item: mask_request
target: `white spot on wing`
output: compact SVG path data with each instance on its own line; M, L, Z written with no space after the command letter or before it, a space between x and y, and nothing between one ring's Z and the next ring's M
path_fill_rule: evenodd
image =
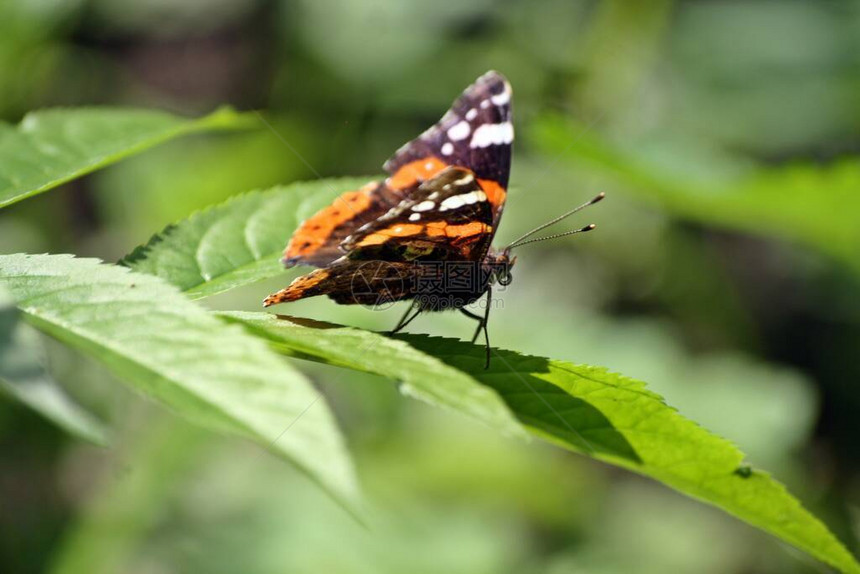
M471 129L467 121L461 121L448 129L447 134L450 139L454 141L462 140L469 136Z
M441 146L441 153L444 155L450 155L454 152L454 147L452 143L451 142L447 142Z
M453 184L458 186L467 184L473 181L474 177L470 174L466 174L463 178L453 181Z
M470 121L475 119L476 116L477 118L478 112L475 108L471 108L466 114L465 116L466 120Z
M509 121L497 124L485 124L478 127L475 131L470 143L470 148L481 148L493 145L510 144L514 138L513 126Z
M510 100L510 91L506 90L499 94L492 96L491 99L492 103L498 106L506 105Z
M410 215L409 220L410 221L419 221L421 217L420 213L414 213Z
M464 201L465 203L470 204L476 203L480 201L486 201L486 194L482 191L476 191L465 194Z
M489 100L484 100L480 103L480 107L483 109L489 108L490 106L491 105Z
M425 163L425 168L427 171L431 171L432 170L434 166L433 162L428 161L428 162Z
M440 207L440 211L446 211L452 209L456 209L463 206L464 204L462 197L458 195L447 198L442 202Z
M422 212L430 210L435 207L435 202L429 200L425 200L413 206L411 210L415 212Z
M446 211L452 209L457 209L465 205L470 205L480 201L486 201L486 194L482 191L476 191L454 196L445 199L440 206L440 211Z

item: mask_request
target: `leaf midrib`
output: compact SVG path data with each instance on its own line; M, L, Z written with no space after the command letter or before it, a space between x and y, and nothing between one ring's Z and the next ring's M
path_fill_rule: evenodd
M226 107L217 109L209 115L201 118L178 119L181 123L156 135L146 135L128 139L119 144L114 145L111 150L103 153L79 168L63 170L51 181L35 187L33 181L40 179L37 175L29 179L10 181L13 185L0 189L0 198L16 188L27 188L26 190L5 200L0 199L0 208L3 208L88 174L113 163L113 160L123 158L156 146L180 135L188 135L214 127L225 129L242 129L250 116L239 114ZM44 153L38 147L28 132L21 129L28 117L35 112L30 112L17 126L11 127L17 134L28 139L40 153ZM236 124L232 125L224 120L224 114L229 112L235 113Z
M234 424L261 438L265 438L241 421L236 419L234 415L225 411L223 407L190 390L187 386L175 384L174 379L168 374L149 366L135 355L122 348L117 348L100 337L95 336L86 329L78 329L65 322L53 317L49 318L36 312L31 311L22 304L21 311L23 316L28 323L57 340L79 348L92 347L97 347L99 351L105 350L115 359L123 362L132 363L138 371L147 373L152 375L160 381L171 382L171 388L179 391L193 401L217 411ZM54 328L58 329L62 332L73 334L75 336L66 338L58 336Z

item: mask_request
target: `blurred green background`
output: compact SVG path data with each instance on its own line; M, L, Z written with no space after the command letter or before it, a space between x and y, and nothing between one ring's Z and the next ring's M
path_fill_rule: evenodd
M524 248L490 328L492 344L543 356L605 366L645 381L685 415L737 443L753 463L774 473L857 554L860 543L860 179L860 2L740 1L400 0L0 0L0 119L16 123L31 108L101 104L155 107L193 116L223 104L266 111L274 128L313 170L268 129L180 140L1 212L0 252L68 252L115 261L165 225L238 192L317 176L376 174L387 155L436 120L464 87L489 68L503 72L514 86L517 138L510 196L499 243L604 190L610 197L579 220L600 225L594 234ZM167 572L730 573L822 572L823 567L763 533L647 480L543 445L498 437L481 426L401 397L387 380L301 362L330 398L347 435L372 506L367 528L360 526L296 471L253 445L196 430L128 392L99 367L55 344L49 344L50 367L74 397L110 422L116 436L110 450L80 444L16 403L0 401L0 572ZM313 299L294 304L288 312L368 328L389 329L403 309L376 313ZM287 283L295 273L205 301L216 308L257 310L262 296ZM454 314L420 318L410 330L467 337L473 324Z

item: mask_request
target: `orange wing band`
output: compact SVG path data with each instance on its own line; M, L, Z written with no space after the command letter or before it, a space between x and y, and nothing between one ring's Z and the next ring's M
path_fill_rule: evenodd
M324 246L334 229L352 219L358 214L368 209L371 203L371 192L376 189L378 183L372 182L355 191L348 192L341 195L329 206L323 209L310 218L303 222L293 235L283 254L286 260L308 256Z
M386 180L389 187L399 190L410 188L420 183L429 180L450 165L435 157L431 156L405 164Z
M497 181L486 179L478 179L477 181L485 193L495 212L497 212L504 203L506 196L506 190Z
M425 225L415 224L401 224L381 230L365 237L357 246L364 247L383 244L393 237L404 237L417 235L423 232L427 237L447 237L455 241L461 240L481 234L489 234L492 230L492 226L477 221L461 225L450 225L444 221L434 221Z

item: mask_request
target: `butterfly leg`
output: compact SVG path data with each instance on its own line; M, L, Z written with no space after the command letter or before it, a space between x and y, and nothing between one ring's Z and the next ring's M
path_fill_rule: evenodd
M485 336L485 345L486 353L485 370L489 368L490 362L490 356L491 350L487 326L488 322L489 314L492 302L492 289L488 286L487 290L486 307L482 325Z
M390 334L394 334L398 332L404 328L421 313L422 309L413 302L410 306L406 311ZM414 309L415 313L410 316Z
M488 287L487 292L486 307L485 312L483 317L462 308L460 310L463 314L475 320L479 323L477 328L472 338L471 342L474 343L482 330L484 331L485 336L486 360L485 369L489 367L490 359L490 346L487 326L492 297L491 292L491 288Z
M468 317L477 321L478 322L478 326L471 340L472 343L474 343L481 331L483 324L484 318L461 307L460 312Z

